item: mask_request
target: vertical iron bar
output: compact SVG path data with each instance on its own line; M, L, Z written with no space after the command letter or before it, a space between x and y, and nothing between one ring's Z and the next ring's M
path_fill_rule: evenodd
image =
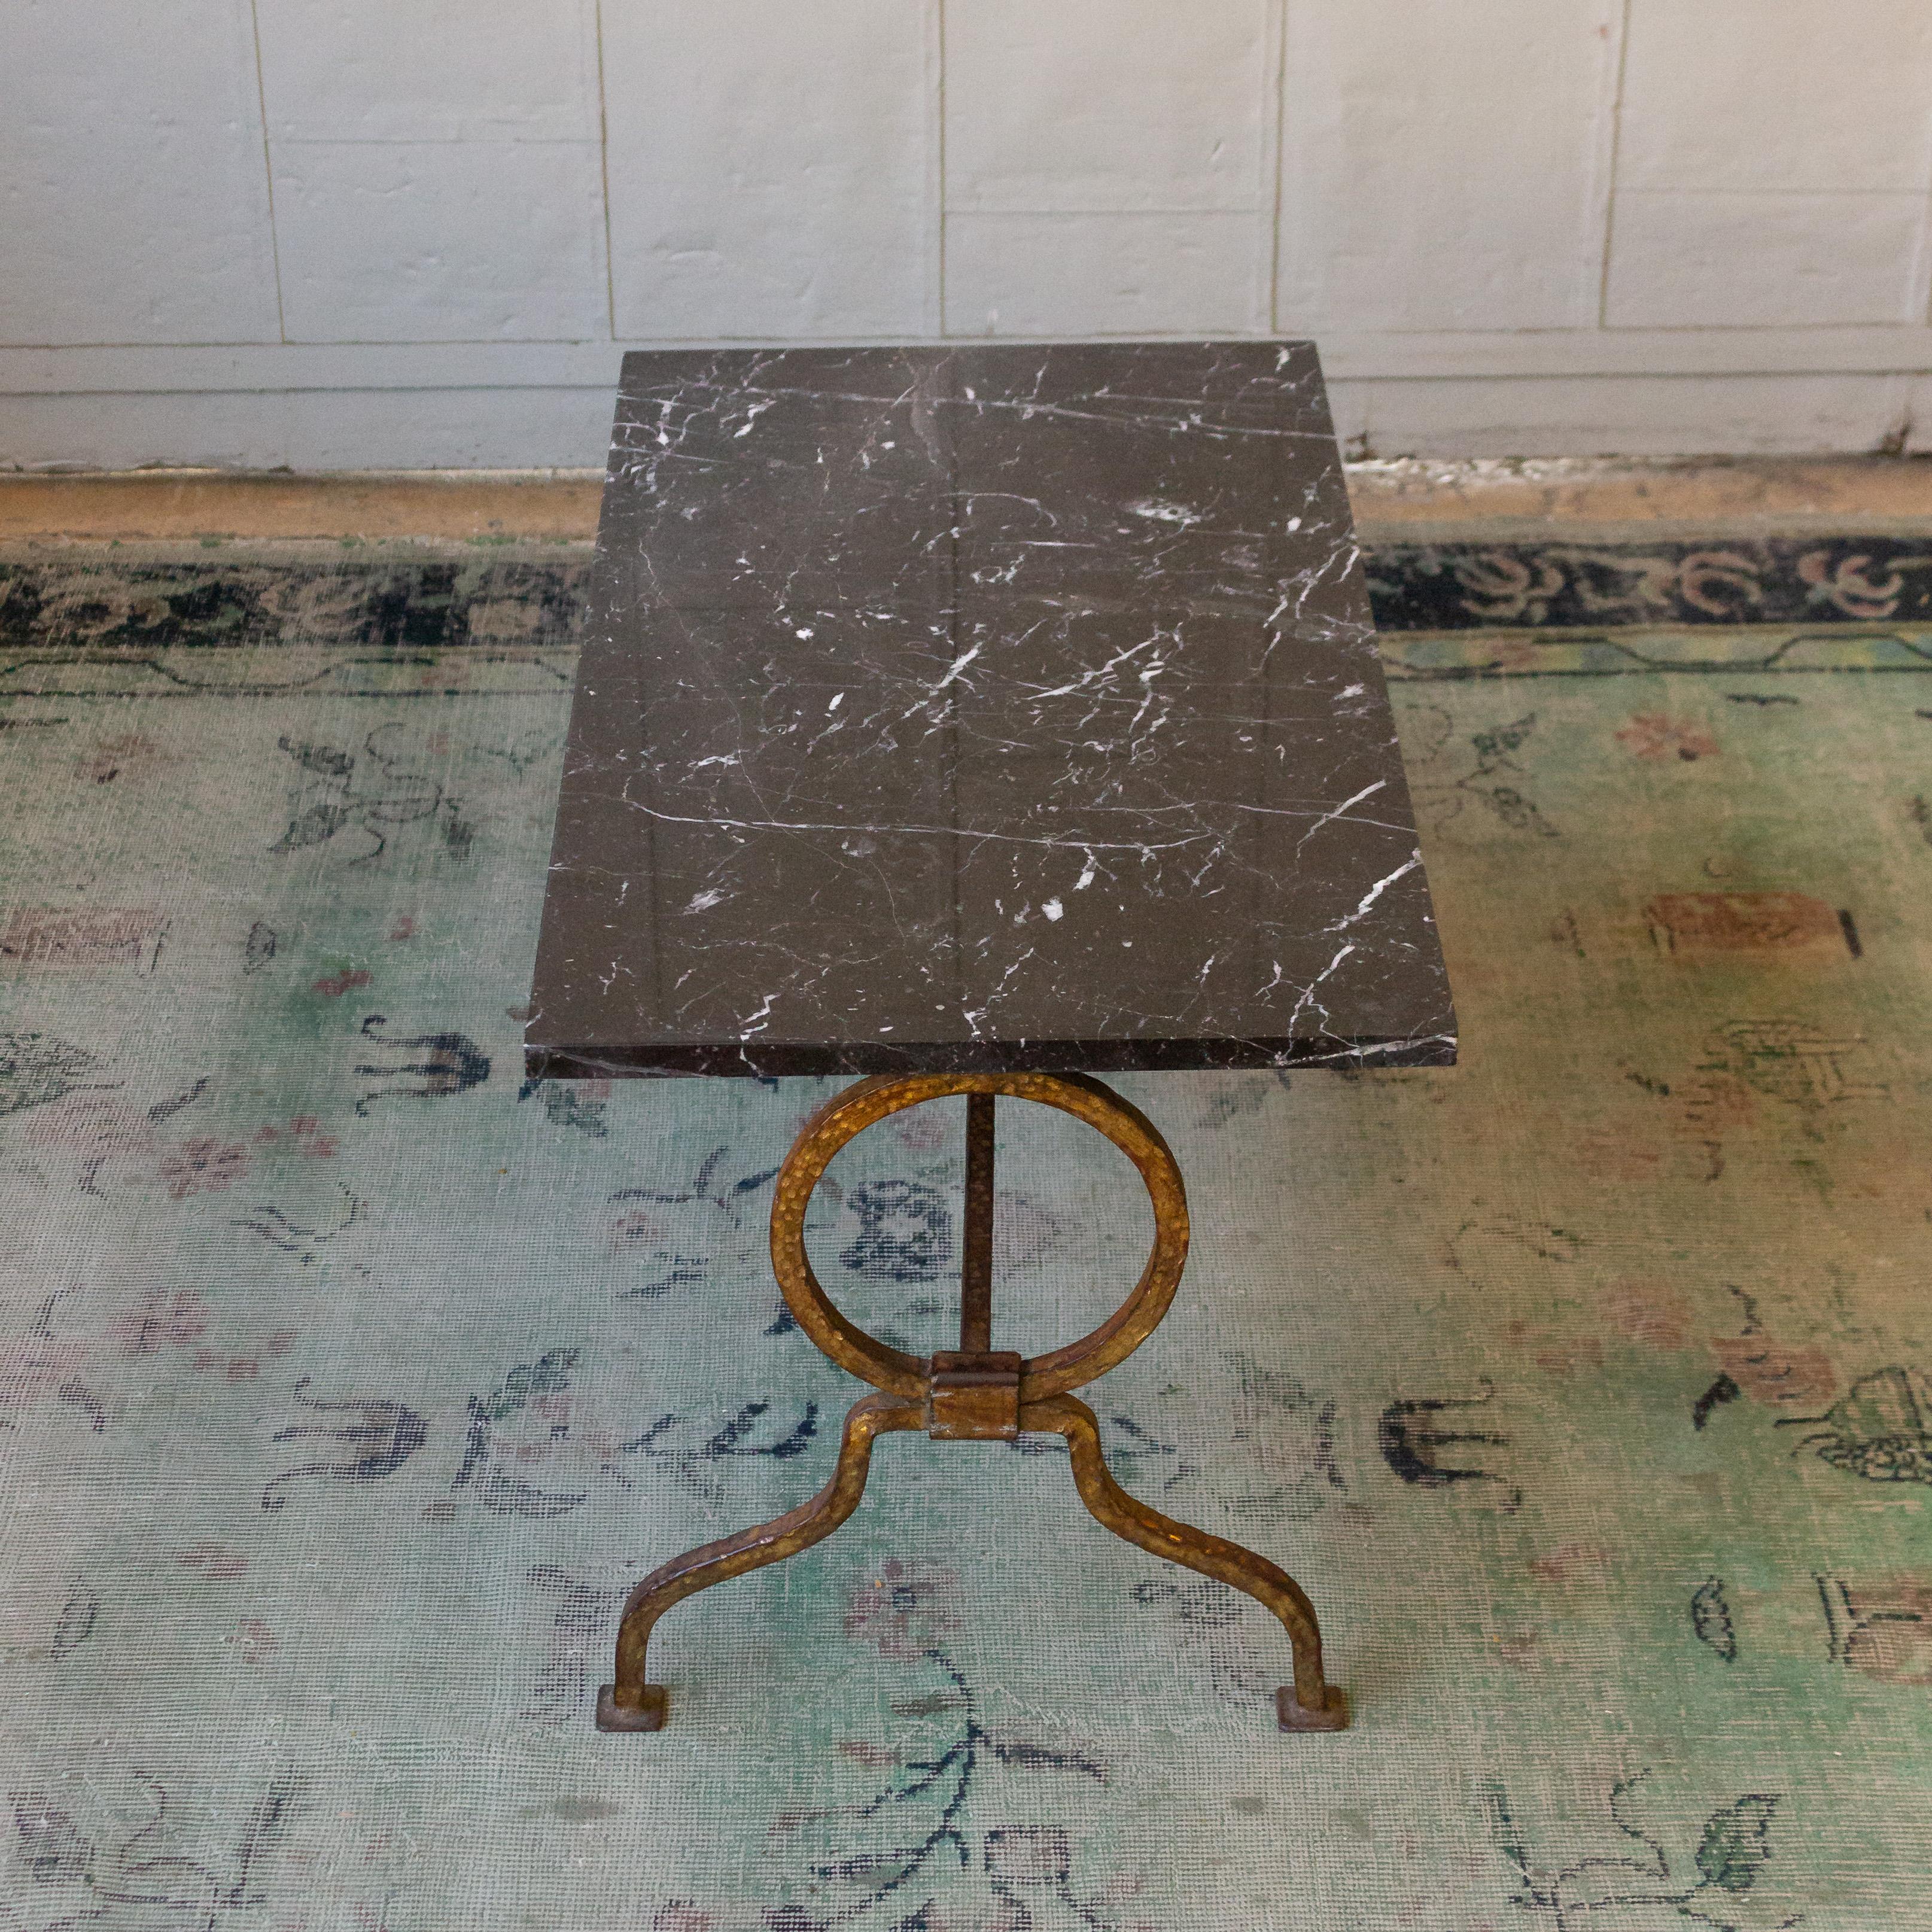
M986 1354L991 1348L992 1241L994 1174L994 1094L976 1091L968 1095L959 1348L962 1354Z

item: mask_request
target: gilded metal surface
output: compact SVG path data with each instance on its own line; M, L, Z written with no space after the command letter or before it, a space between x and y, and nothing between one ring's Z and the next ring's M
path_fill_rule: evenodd
M1022 1406L1019 1425L1022 1431L1058 1433L1067 1439L1077 1492L1094 1517L1115 1534L1149 1552L1231 1586L1264 1604L1282 1624L1291 1644L1294 1683L1276 1694L1280 1722L1287 1729L1340 1729L1346 1724L1346 1705L1325 1682L1319 1628L1312 1604L1294 1580L1269 1560L1232 1541L1170 1519L1140 1501L1120 1486L1106 1464L1100 1448L1097 1418L1090 1408L1073 1396L1063 1396ZM1304 1721L1335 1715L1340 1721Z
M1156 1234L1148 1260L1136 1286L1112 1316L1086 1336L1027 1362L1019 1393L1022 1402L1039 1400L1083 1385L1125 1360L1159 1324L1172 1300L1186 1258L1189 1230L1184 1186L1171 1150L1145 1115L1098 1082L1084 1076L997 1072L881 1076L859 1082L830 1100L806 1123L778 1177L772 1216L771 1246L774 1270L792 1315L824 1354L874 1387L910 1397L923 1396L927 1371L924 1360L887 1346L847 1319L824 1293L806 1253L803 1232L808 1199L835 1154L862 1130L902 1110L951 1094L1004 1094L1052 1107L1086 1121L1117 1144L1140 1172L1154 1210Z
M1014 1440L1019 1428L1018 1388L1024 1359L1013 1352L962 1352L934 1354L927 1406L928 1433L940 1440Z
M878 1394L860 1400L847 1414L834 1475L810 1501L768 1522L693 1550L660 1566L634 1586L626 1603L616 1646L615 1682L600 1691L597 1724L603 1730L658 1729L664 1722L666 1690L646 1682L646 1653L651 1631L665 1610L705 1588L793 1556L826 1538L854 1512L864 1493L873 1441L879 1434L925 1427L923 1407ZM655 1714L656 1722L628 1715L632 1712Z
M1240 1545L1166 1517L1123 1490L1106 1466L1094 1411L1067 1393L1123 1361L1156 1327L1173 1299L1189 1244L1185 1192L1171 1150L1144 1115L1086 1076L998 1072L882 1076L860 1082L832 1099L806 1122L778 1175L770 1231L774 1269L793 1316L824 1354L878 1389L848 1412L833 1478L812 1501L768 1522L693 1550L658 1568L632 1591L620 1626L614 1683L600 1692L596 1722L605 1731L658 1730L667 1720L668 1692L646 1680L650 1630L666 1610L696 1591L794 1555L826 1536L855 1510L865 1490L873 1439L885 1432L923 1429L937 1440L1012 1440L1021 1432L1056 1432L1067 1439L1078 1494L1096 1519L1129 1542L1254 1597L1280 1620L1292 1646L1294 1682L1277 1692L1278 1720L1284 1730L1340 1730L1348 1723L1346 1700L1324 1680L1318 1624L1306 1593L1279 1567ZM1090 1123L1127 1154L1141 1174L1154 1212L1155 1234L1148 1260L1133 1291L1108 1321L1078 1340L1032 1359L990 1349L993 1097L1000 1094L1054 1107ZM847 1319L824 1293L805 1252L804 1225L811 1195L836 1151L867 1127L904 1108L959 1093L970 1096L961 1350L920 1359L891 1348Z

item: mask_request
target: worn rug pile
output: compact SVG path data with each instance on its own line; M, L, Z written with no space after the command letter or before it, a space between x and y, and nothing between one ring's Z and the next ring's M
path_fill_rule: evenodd
M824 1082L527 1083L518 1052L572 680L580 555L519 550L19 550L0 559L0 1926L8 1932L1876 1932L1932 1921L1932 554L1922 542L1400 547L1372 560L1388 663L1462 1025L1454 1070L1123 1078L1189 1177L1196 1243L1174 1313L1132 1361L1091 1390L1116 1471L1159 1508L1261 1549L1310 1590L1357 1722L1333 1737L1274 1730L1286 1648L1258 1605L1117 1542L1079 1510L1058 1446L884 1443L861 1513L824 1545L674 1610L655 1641L672 1723L657 1736L600 1736L590 1717L626 1586L663 1558L799 1503L827 1476L851 1384L789 1324L763 1253L772 1171ZM960 1124L928 1108L862 1139L818 1196L818 1268L858 1319L920 1350L941 1345L956 1281ZM1144 1214L1103 1144L1010 1106L998 1222L1001 1336L1033 1349L1090 1327L1132 1282Z

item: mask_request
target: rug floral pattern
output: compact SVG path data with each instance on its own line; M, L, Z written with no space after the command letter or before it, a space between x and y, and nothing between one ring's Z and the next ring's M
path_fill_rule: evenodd
M1384 632L1479 627L1725 626L1778 623L1924 622L1932 619L1932 544L1922 537L1869 534L1852 537L1712 538L1700 541L1390 543L1377 547L1367 563L1378 626Z
M1174 1316L1094 1396L1116 1470L1137 1493L1282 1560L1314 1594L1358 1721L1339 1737L1282 1738L1269 1703L1286 1658L1257 1606L1117 1543L1078 1514L1056 1448L884 1443L860 1514L818 1551L682 1606L658 1637L674 1723L656 1738L600 1737L589 1715L625 1588L661 1558L796 1503L823 1480L852 1386L790 1326L761 1255L772 1172L821 1082L527 1083L518 1052L569 688L574 565L490 555L312 568L226 557L26 562L0 574L0 1160L8 1208L0 1289L0 1926L9 1932L423 1932L529 1926L628 1932L1758 1932L1922 1926L1932 1851L1932 637L1906 620L1602 630L1412 627L1386 652L1465 1033L1453 1070L1123 1078L1173 1141L1190 1181L1197 1244ZM818 1265L859 1318L920 1348L939 1342L957 1259L958 1125L926 1110L858 1143L820 1197ZM1145 1222L1119 1172L1068 1123L1009 1120L998 1256L1003 1333L1026 1348L1091 1324L1132 1276Z

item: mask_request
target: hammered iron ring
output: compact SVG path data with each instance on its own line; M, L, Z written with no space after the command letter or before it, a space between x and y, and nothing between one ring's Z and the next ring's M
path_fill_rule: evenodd
M916 1399L929 1388L928 1362L889 1346L844 1317L823 1290L806 1252L805 1223L810 1198L836 1152L866 1129L906 1108L956 1094L994 1094L1032 1101L1075 1115L1104 1135L1133 1162L1148 1190L1155 1222L1154 1244L1142 1274L1127 1298L1106 1322L1076 1341L1023 1362L1018 1394L1022 1405L1063 1394L1099 1377L1130 1356L1160 1323L1174 1297L1189 1243L1189 1220L1182 1177L1168 1145L1144 1114L1110 1089L1084 1075L1008 1072L890 1075L863 1080L835 1096L807 1120L778 1178L771 1219L771 1252L775 1274L790 1313L820 1351L843 1368L881 1390Z

